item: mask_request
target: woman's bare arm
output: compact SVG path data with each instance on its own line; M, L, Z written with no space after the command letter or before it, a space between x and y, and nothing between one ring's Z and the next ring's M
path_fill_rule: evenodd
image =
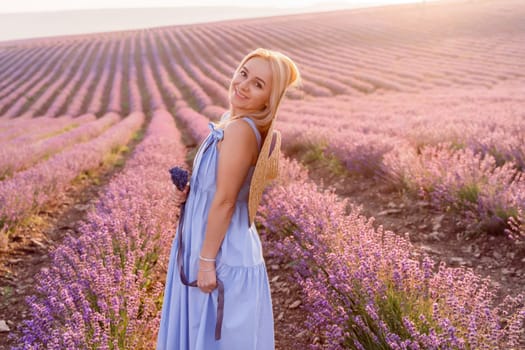
M219 154L216 187L216 191L209 212L206 229L205 238L201 250L201 256L208 258L215 258L228 228L234 211L238 194L244 182L256 153L257 147L257 141L252 129L248 123L244 121L238 120L229 124L224 131L224 137L221 142Z

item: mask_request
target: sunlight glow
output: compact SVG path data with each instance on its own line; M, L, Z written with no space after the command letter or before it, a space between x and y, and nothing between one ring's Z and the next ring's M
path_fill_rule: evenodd
M36 0L20 0L0 3L0 13L41 12L88 9L131 8L183 7L216 6L254 7L275 8L301 8L313 6L327 6L335 8L363 7L394 4L401 3L410 3L425 2L425 0L331 0L327 1L319 0L276 0L254 1L248 2L244 0L197 0L193 1L181 0L78 0L74 1L66 0L48 0L44 1Z

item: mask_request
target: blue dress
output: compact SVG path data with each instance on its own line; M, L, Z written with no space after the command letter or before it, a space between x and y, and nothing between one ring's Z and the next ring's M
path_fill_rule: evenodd
M198 287L188 287L181 282L177 261L177 254L179 247L179 234L182 234L183 250L181 255L183 270L189 281L196 281L199 262L199 255L204 238L208 214L216 188L216 177L219 152L215 145L225 136L223 130L214 126L210 121L211 132L202 143L194 159L189 191L183 215L183 229L177 228L170 255L159 330L157 341L157 350L274 350L274 329L272 305L269 283L260 240L255 225L249 225L248 208L249 187L255 166L251 167L237 197L237 203L224 239L216 257L217 278L223 283L224 291L222 325L220 329L220 339L216 340L219 291L217 287L212 293L203 293ZM249 123L256 134L259 150L261 146L261 136L253 121L249 117L241 118Z

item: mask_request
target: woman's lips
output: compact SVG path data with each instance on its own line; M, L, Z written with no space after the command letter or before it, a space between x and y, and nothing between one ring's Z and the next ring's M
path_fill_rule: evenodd
M243 99L247 99L247 97L245 97L239 93L238 89L235 89L235 93L239 98Z

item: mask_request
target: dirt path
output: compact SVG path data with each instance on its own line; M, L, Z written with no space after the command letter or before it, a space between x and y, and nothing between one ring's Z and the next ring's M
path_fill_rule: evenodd
M276 258L265 256L268 274L270 282L273 309L275 336L275 350L306 349L312 341L303 326L307 315L303 308L300 288L290 277L293 273L291 268L286 267L286 263Z

